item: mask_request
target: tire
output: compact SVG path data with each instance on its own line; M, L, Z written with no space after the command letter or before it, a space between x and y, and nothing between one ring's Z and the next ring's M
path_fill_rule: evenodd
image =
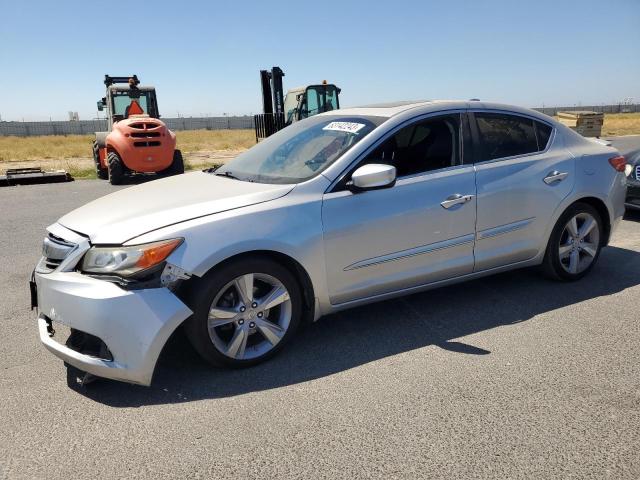
M93 157L96 168L96 175L98 179L104 180L108 179L108 169L104 168L100 165L99 152L99 147L97 141L93 141Z
M301 322L303 308L301 288L295 276L286 268L270 259L258 257L248 257L222 265L212 270L194 284L187 295L186 301L194 313L185 323L185 333L190 342L203 359L212 365L236 368L248 367L262 362L270 358L283 348L295 334ZM236 282L247 284L250 275L255 297L244 303Z
M176 175L184 173L184 163L182 155L180 150L174 150L173 159L172 164L168 168L161 172L161 174L168 175Z
M108 172L108 176L109 182L113 185L119 185L123 182L124 178L124 167L120 158L117 153L113 152L109 152L107 158Z
M602 248L604 237L604 231L601 217L596 209L589 204L581 203L575 203L566 210L559 218L550 236L542 266L543 272L552 279L563 281L576 281L587 275L596 263ZM570 227L569 221L577 220L575 226ZM578 235L571 234L572 230L576 230ZM583 234L588 225L588 232Z

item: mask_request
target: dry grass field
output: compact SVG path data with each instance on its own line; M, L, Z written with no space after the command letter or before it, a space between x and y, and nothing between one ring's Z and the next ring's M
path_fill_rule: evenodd
M8 168L34 167L39 166L45 169L66 169L76 178L94 178L95 173L91 156L91 145L94 139L93 135L69 135L67 136L34 136L28 137L0 136L0 174ZM177 147L182 150L188 168L202 168L223 163L255 144L255 134L253 130L177 131Z
M29 167L39 166L45 169L65 169L77 178L94 178L95 174L90 152L93 135L70 135L68 136L40 136L26 137L0 136L0 174L8 168ZM197 130L176 132L178 148L182 150L187 168L203 168L223 163L255 144L254 130ZM606 114L602 133L603 137L634 134L640 134L640 113L629 113L625 114Z
M0 162L18 162L31 160L77 158L91 157L91 145L94 139L94 135L68 135L66 136L31 136L27 137L5 136L0 136ZM242 151L255 144L255 133L251 130L198 130L194 131L177 131L177 146L185 153L197 152L234 151Z
M640 113L623 113L621 114L605 114L604 123L602 133L603 136L615 136L636 134L640 134Z

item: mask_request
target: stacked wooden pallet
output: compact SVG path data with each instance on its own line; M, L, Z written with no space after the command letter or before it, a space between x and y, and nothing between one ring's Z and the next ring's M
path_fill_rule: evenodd
M591 111L566 111L557 113L558 121L586 137L600 137L605 114Z

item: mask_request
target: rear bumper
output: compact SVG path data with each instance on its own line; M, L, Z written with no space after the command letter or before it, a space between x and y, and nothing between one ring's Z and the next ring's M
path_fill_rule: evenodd
M121 128L126 130L128 136L124 135L121 129L114 129L107 138L106 142L106 146L112 148L118 153L124 164L131 171L143 173L160 172L170 167L172 163L176 144L175 135L163 126L155 129L152 131L162 136L145 138L137 138L132 135L137 134L144 134L146 131L135 130L125 126Z
M40 340L49 351L74 367L98 376L145 385L150 385L158 357L169 336L193 312L168 289L161 288L133 291L127 291L112 283L88 277L77 272L55 272L47 274L35 274L39 311L38 324ZM97 337L105 343L112 355L112 360L102 359L74 350L49 333L47 319L55 325L61 324Z

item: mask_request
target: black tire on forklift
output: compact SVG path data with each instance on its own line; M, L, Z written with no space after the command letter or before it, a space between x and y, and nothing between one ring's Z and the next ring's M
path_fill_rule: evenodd
M161 172L162 174L173 175L184 174L184 163L181 151L179 150L174 150L173 159L172 164L168 168Z
M99 147L97 141L93 141L93 157L96 168L96 174L98 179L104 180L108 179L108 168L102 168L100 164L99 153Z
M113 185L118 185L122 183L124 179L124 167L120 158L117 153L113 152L109 152L107 157L108 173L109 182Z

